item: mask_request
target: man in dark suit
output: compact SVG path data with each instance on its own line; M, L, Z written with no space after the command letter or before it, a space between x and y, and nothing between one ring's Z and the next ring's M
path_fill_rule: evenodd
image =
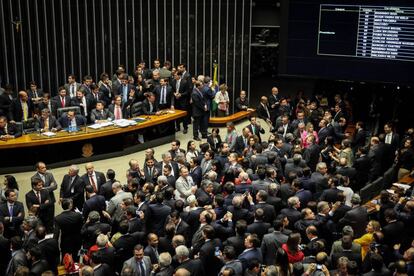
M95 172L94 166L92 163L88 163L85 165L86 173L82 176L83 182L84 180L85 185L91 185L93 188L95 193L97 193L102 185L106 182L106 178L104 174L104 173L96 171Z
M271 116L271 120L273 123L273 125L276 121L276 119L279 115L279 111L280 99L279 92L277 87L272 87L271 92L271 94L268 99L270 110Z
M200 90L203 86L201 82L197 81L191 95L192 106L193 128L193 139L198 141L202 141L199 137L199 132L203 133L204 125L203 117L205 112L208 110L207 107L207 103L203 96L202 92Z
M287 115L282 115L281 117L281 121L276 122L274 129L276 130L278 134L282 135L285 138L288 133L292 133L294 132L294 128L291 125L289 121L289 116Z
M264 264L268 265L272 265L275 263L277 250L282 247L283 244L287 242L288 236L282 233L281 231L283 227L283 224L281 220L276 220L274 223L274 231L268 234L265 234L262 240L261 246L261 250L263 257Z
M80 169L75 165L71 165L68 170L68 174L64 175L61 185L60 192L60 201L65 198L68 199L72 199L73 203L73 207L79 209L77 210L82 210L84 202L84 192L85 184L82 178L78 174Z
M262 239L264 235L268 233L268 230L271 226L271 224L264 221L264 213L263 209L259 208L255 209L254 221L253 223L248 225L247 228L247 233L254 234L256 234L260 241Z
M13 99L13 100L10 106L9 112L9 116L10 122L19 122L29 120L27 119L32 118L33 114L33 108L34 110L33 104L25 91L20 91L18 97L19 98Z
M303 154L303 157L307 164L309 168L313 171L316 169L316 166L319 161L320 155L320 147L316 144L315 143L315 138L313 135L309 135L306 139L306 141L309 146L305 150Z
M71 110L67 111L69 112L63 114L58 120L62 128L67 129L70 127L71 127L75 130L86 125L87 120L86 119L83 115L75 114L75 111Z
M91 87L92 94L91 92L91 98L93 98L95 105L95 109L96 107L96 103L99 103L97 102L102 101L103 105L106 106L105 96L104 96L102 92L100 92L99 87L97 85L93 84L89 87Z
M36 106L39 104L42 99L43 95L43 90L38 88L37 85L37 83L33 81L32 80L29 84L29 88L27 91L28 96L29 98L34 104Z
M11 249L11 255L12 253L11 259L8 265L7 266L7 270L5 274L3 275L14 275L18 267L23 266L27 266L27 259L25 250L22 248L23 244L22 240L19 236L15 236L10 239L10 247L7 249ZM7 250L2 251L7 254L9 251Z
M81 85L80 83L80 86L77 91L79 91L83 92L84 95L89 95L93 92L92 91L91 85L93 85L93 80L92 76L88 75L87 75L83 77L83 81Z
M251 134L251 130L247 127L244 127L242 131L242 135L241 135L236 138L235 149L236 153L240 156L242 156L243 153L245 148L247 148L248 143L248 139Z
M6 202L5 202L0 205L0 220L4 226L4 235L7 239L17 235L19 236L22 234L20 227L22 223L25 216L24 208L22 203L17 200L17 195L15 191L9 189L5 191Z
M216 255L216 250L219 246L219 241L214 239L215 237L215 231L213 227L208 224L202 231L204 242L201 247L199 253L199 257L205 269L206 275L217 275L219 272L222 265L220 259Z
M159 114L159 110L157 100L156 102L156 97L153 92L149 92L149 94L148 92L145 100L144 100L142 104L142 108L143 114L148 115L155 115Z
M4 91L0 96L0 116L8 116L9 114L10 105L11 105L13 98L13 93L12 88L11 86L7 84Z
M50 266L51 265L47 263L47 261L42 258L42 252L40 248L38 247L34 247L30 249L29 249L27 254L27 258L30 264L31 264L30 269L29 275L34 275L39 276L44 272L48 270Z
M58 242L60 236L60 245L62 257L67 253L71 254L73 259L76 260L77 258L78 252L81 247L81 229L83 224L83 220L82 215L74 211L73 210L73 203L72 199L64 198L62 201L62 206L63 212L55 217L55 222L54 237Z
M179 171L178 164L174 161L172 161L172 157L170 152L166 152L162 154L162 161L159 162L155 164L155 167L157 171L158 171L160 175L162 174L166 165L170 165L172 169L171 173L175 178L176 180L179 176Z
M344 132L346 124L346 119L342 117L336 122L333 122L332 124L333 136L335 145L336 144L340 144L342 141L344 139L348 137L348 134Z
M98 123L104 121L112 120L115 118L113 114L107 109L104 108L105 103L102 101L98 101L96 104L96 108L91 111L91 122L94 123Z
M36 235L39 241L37 247L41 249L42 255L42 259L46 260L49 265L51 270L57 273L57 266L59 265L60 261L60 254L58 242L56 239L48 237L45 235L47 234L46 229L44 226L38 226L36 229Z
M35 127L36 131L45 132L50 132L48 131L56 132L60 130L62 128L59 122L55 117L51 115L49 109L46 108L41 110L41 116L36 120Z
M35 214L43 223L45 225L51 230L53 226L54 210L54 203L50 197L49 193L44 187L44 182L39 178L32 178L32 189L25 196L27 209L31 212Z
M175 99L173 91L171 87L168 83L168 79L165 79L161 78L160 81L160 86L155 87L154 92L158 106L160 110L169 108L174 109L174 103Z
M180 110L189 111L189 101L192 90L192 86L187 79L182 79L182 72L176 72L172 81L171 85L173 89L175 100L174 105L175 103L175 108ZM188 112L187 116L182 119L176 120L176 130L179 131L181 122L182 122L184 130L183 133L186 134L188 130L188 125L190 121L190 115Z
M263 210L264 214L263 215L263 221L268 223L272 223L276 218L276 215L274 207L266 202L268 197L268 193L264 190L259 190L256 194L256 203L254 207L255 210L259 209L259 208Z
M327 126L327 121L323 119L319 121L319 128L320 128L318 132L319 144L320 145L324 145L327 137L332 135L332 130L331 128Z
M148 220L149 224L149 228L148 231L150 231L154 233L159 233L161 236L164 232L164 227L166 219L171 212L171 208L170 207L163 204L164 197L162 193L157 193L156 196L156 203L152 204L149 205L149 216Z
M358 121L355 126L356 130L352 143L353 152L356 153L359 147L361 147L365 146L367 141L366 140L368 135L367 130L366 132L364 128L364 124L362 121Z
M66 90L67 94L70 98L72 98L76 97L76 91L78 91L80 87L81 84L76 82L76 78L75 75L72 74L68 76L68 83L64 84L64 89Z
M98 233L106 234L111 231L111 227L109 224L100 222L100 214L96 211L91 211L88 215L86 223L82 226L81 233L84 248L89 248L96 243L97 232Z
M353 167L356 171L355 178L355 183L353 187L353 190L357 191L361 189L368 181L369 179L369 175L371 168L371 161L367 154L368 152L367 148L365 147L359 147L357 151L356 158L354 162Z
M358 194L354 194L351 200L352 205L352 209L346 213L344 217L339 221L339 227L341 228L346 225L350 225L353 228L355 237L360 237L365 233L365 229L368 222L368 215L366 207L360 205L361 203L361 199L359 195Z
M85 94L85 92L80 90L79 89L76 93L76 97L71 99L71 106L76 106L80 107L81 113L86 119L87 117L87 121L91 120L90 119L91 110L93 109L95 105L95 101L90 94Z
M148 244L145 248L144 251L144 255L150 257L152 265L153 264L158 264L159 262L158 242L158 237L156 234L152 233L149 233L147 237Z
M36 110L35 111L36 114L39 114L42 110L47 108L52 116L57 117L58 103L52 99L51 100L50 93L46 92L45 92L43 96L42 100L38 105Z
M100 187L99 192L100 195L104 196L105 200L108 201L115 195L112 189L112 184L117 181L115 178L115 171L111 169L108 169L106 174L107 180L107 182L106 182Z
M101 195L96 194L93 187L91 185L87 185L86 187L85 185L85 190L87 199L84 204L82 209L82 213L84 218L87 218L90 212L95 211L102 217L100 218L104 218L104 214L103 211L106 211L106 205L105 198Z
M257 107L256 112L259 118L260 118L273 125L272 116L268 102L266 97L264 96L262 96L259 104Z
M252 135L256 135L259 139L259 143L261 143L261 138L260 134L264 134L265 132L265 131L261 126L259 122L258 122L256 117L252 116L249 120L250 120L250 124L247 126L246 126L249 130Z
M171 143L171 149L169 151L171 155L171 158L174 160L177 154L180 153L184 154L185 156L186 151L180 147L181 144L179 140L173 140Z
M281 210L281 214L285 215L288 218L290 227L294 227L293 226L297 220L298 221L301 217L301 212L297 210L300 208L300 202L298 197L292 196L294 197L290 197L287 202L288 203L288 207Z
M119 95L118 95L114 97L114 103L109 105L108 110L114 115L114 119L117 120L122 119L126 119L130 117L129 114L129 109L125 108L122 104L122 97Z
M262 254L260 248L260 241L257 236L256 234L249 234L245 239L245 248L246 248L238 257L238 258L242 263L243 270L247 269L251 261L255 259L259 261L259 263L263 263L263 259Z
M48 171L47 170L46 164L43 162L37 162L36 165L36 170L37 172L31 177L31 181L32 183L36 182L36 179L41 180L43 184L42 191L45 191L49 193L50 204L51 205L47 207L46 213L48 214L44 214L48 217L47 222L46 222L42 220L45 225L49 231L53 228L53 221L54 213L55 209L54 204L56 202L54 194L54 190L56 190L58 186L56 181L52 173Z
M0 275L7 275L5 274L7 267L7 266L11 258L10 249L10 243L9 239L8 239L3 236L4 230L3 224L4 223L0 222Z
M199 276L203 276L207 275L205 272L204 266L201 260L199 259L190 259L189 257L190 253L188 249L185 245L181 245L175 248L177 260L179 264L180 265L176 268L176 272L177 271L183 268L190 272L190 275Z
M8 123L8 121L6 117L4 116L0 116L0 139L4 139L4 140L17 138L21 136L22 134L18 127L13 123Z
M392 151L395 152L400 146L400 141L399 134L394 132L392 123L389 122L384 125L385 139L385 144L387 144L391 145Z
M52 100L56 103L58 109L59 108L63 108L71 106L71 97L68 95L67 94L66 89L62 86L63 87L59 87L58 91L59 95L55 96Z

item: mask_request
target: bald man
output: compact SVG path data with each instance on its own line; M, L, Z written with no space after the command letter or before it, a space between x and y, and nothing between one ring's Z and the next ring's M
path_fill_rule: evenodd
M93 163L87 163L85 166L86 173L82 176L82 178L85 184L85 186L90 185L94 188L95 193L98 193L101 186L102 185L106 182L106 178L104 174L104 173L96 171L95 171Z
M10 106L9 113L10 123L26 121L29 119L33 117L33 104L25 91L20 91L17 98L13 100Z

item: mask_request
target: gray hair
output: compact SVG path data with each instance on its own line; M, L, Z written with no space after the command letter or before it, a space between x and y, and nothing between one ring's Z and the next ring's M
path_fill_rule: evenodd
M295 206L300 200L299 199L297 196L293 196L289 198L288 199L288 206L291 207Z
M77 173L79 172L79 167L78 166L73 164L73 166L72 164L69 168L69 170L73 171Z
M167 267L171 264L172 260L172 258L170 254L171 253L165 252L164 252L159 255L159 263L161 267Z
M181 246L176 247L175 251L177 256L179 259L184 258L182 257L188 258L189 254L189 252L188 248L184 245L179 245Z
M91 211L88 216L88 217L90 221L90 222L94 222L99 221L100 217L100 214L96 211Z
M161 175L157 177L157 183L160 184L164 184L164 185L168 184L168 180L166 176L165 175Z
M322 169L327 168L327 166L325 162L319 162L316 167L316 169L318 172Z
M211 180L215 180L217 177L217 173L214 171L210 170L207 174L207 178Z
M112 185L112 189L121 189L122 186L120 182L114 182Z
M163 153L161 157L162 157L162 159L166 158L167 156L171 157L171 153L170 152L167 152Z
M235 207L241 207L242 203L243 203L243 199L242 195L237 195L233 197L232 201L232 205Z
M28 217L24 219L24 222L28 225L29 225L31 229L33 229L37 227L38 223L39 222L37 217L33 216L28 216Z
M108 243L108 239L107 235L103 234L99 234L96 240L96 243L98 247L103 247Z
M356 194L354 194L351 199L351 204L356 205L360 204L361 203L361 199L360 195Z
M342 235L349 235L353 237L354 236L354 232L352 227L348 225L345 225L342 230Z

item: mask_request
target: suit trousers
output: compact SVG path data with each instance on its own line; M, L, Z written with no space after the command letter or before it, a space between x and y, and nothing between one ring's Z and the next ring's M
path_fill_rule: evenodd
M202 119L201 125L200 127L200 131L202 135L203 138L206 138L208 134L208 126L210 115L210 110L209 110L207 111L206 111Z
M195 116L197 117L193 117L193 137L195 138L199 137L199 131L202 132L201 130L201 126L203 118L203 116Z

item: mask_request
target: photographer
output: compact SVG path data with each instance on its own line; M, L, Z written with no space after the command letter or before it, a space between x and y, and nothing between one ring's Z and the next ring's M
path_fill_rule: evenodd
M308 265L304 264L305 271L302 276L330 276L330 274L328 268L328 257L326 253L325 252L321 252L317 254L316 259L316 263L312 263Z

